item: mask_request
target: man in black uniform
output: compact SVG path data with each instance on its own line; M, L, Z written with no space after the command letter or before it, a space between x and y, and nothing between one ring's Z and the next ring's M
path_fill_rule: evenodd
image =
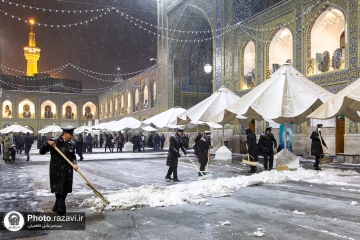
M258 162L258 151L256 143L256 136L249 128L245 130L246 136L247 134L247 139L246 143L248 147L248 152L250 156L250 161L253 161ZM254 173L257 171L257 167L252 165L251 164L249 173Z
M209 131L205 131L202 137L199 141L198 152L198 158L200 165L200 171L205 171L205 167L208 162L209 156L210 158L210 147L211 143L210 140L211 132ZM199 171L198 176L202 176L202 175Z
M328 148L321 135L321 127L323 126L322 124L318 124L317 127L317 129L313 131L310 137L311 140L312 138L311 149L311 155L315 156L315 162L313 165L314 169L319 171L320 170L321 170L319 166L320 160L321 155L323 154L323 150L322 145L328 149Z
M71 141L75 127L70 125L64 127L61 136L57 138L49 140L41 147L39 152L43 155L50 151L51 156L50 165L50 184L51 192L55 194L56 200L54 205L52 211L60 215L66 215L66 208L65 201L67 194L72 192L73 176L73 167L54 149L55 145L69 160L73 162L75 172L78 168L75 152L75 143Z
M167 159L167 163L166 163L169 168L167 173L165 177L166 181L168 181L172 180L175 182L180 182L177 175L178 159L181 156L179 151L180 147L181 149L186 156L187 153L182 142L182 136L184 129L185 128L179 127L176 133L170 137L170 144ZM173 178L171 178L171 174L173 174Z
M272 128L271 127L267 127L264 133L262 133L259 140L258 145L261 150L261 154L264 158L264 169L267 170L271 170L273 169L274 147L276 148L277 147L277 143L276 140L271 132Z

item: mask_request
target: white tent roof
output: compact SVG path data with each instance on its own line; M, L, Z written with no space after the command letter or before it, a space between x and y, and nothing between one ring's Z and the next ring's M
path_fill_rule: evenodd
M54 123L51 125L49 125L38 131L38 133L45 134L43 133L55 132L53 133L58 132L62 132L62 131L61 127L57 125Z
M136 129L140 127L141 126L141 122L138 120L130 116L128 116L118 121L112 121L105 125L105 128L110 131L117 131L129 129Z
M33 131L20 125L15 124L13 125L12 125L6 128L0 130L0 133L11 133L9 132L21 133L19 132L25 133L30 132L28 133L33 133Z
M157 128L161 128L168 127L173 128L174 124L172 122L176 121L177 116L182 113L186 111L186 109L179 107L175 107L170 109L169 109L158 114L143 121L143 123L148 124L154 124Z
M242 97L226 109L226 117L225 122L230 122L235 116L242 115L249 118L259 120L264 118L271 119L275 122L281 124L292 123L299 124L305 122L307 116L324 102L331 98L334 95L322 87L314 83L303 75L289 64L284 64L267 80Z
M90 128L87 126L81 126L79 127L74 130L74 134L78 134L88 131Z
M318 119L327 119L335 117L340 114L344 114L349 119L356 122L360 122L360 118L359 114L360 108L360 78L349 85L339 92L334 96L327 101L307 117Z
M182 113L177 117L177 124L186 124L192 121L196 122L200 121L220 123L221 124L223 123L225 110L226 108L241 98L237 96L237 95L228 89L226 87L222 86L209 97ZM239 120L234 117L230 123L231 124L239 124Z

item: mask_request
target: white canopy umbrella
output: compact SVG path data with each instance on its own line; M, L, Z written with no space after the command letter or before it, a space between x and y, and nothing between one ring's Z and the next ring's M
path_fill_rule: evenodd
M335 95L318 108L312 113L308 116L309 118L322 119L326 119L333 118L340 114L344 115L351 120L356 122L360 122L360 116L358 111L360 111L360 78L354 82L349 85Z
M177 124L186 124L192 121L195 122L201 121L208 122L213 122L221 124L229 123L230 124L239 124L239 120L235 117L229 122L224 122L224 117L225 109L229 106L241 98L228 89L226 87L222 86L209 97L182 113L177 117Z
M85 125L86 126L81 126L77 128L74 130L74 134L79 134L85 132L89 130L89 127Z
M52 132L54 133L58 132L62 132L62 131L61 127L57 125L54 123L51 125L49 125L38 131L38 133L44 134L47 133Z
M226 109L225 117L224 121L230 121L236 116L241 115L255 120L269 119L280 124L299 124L305 122L308 115L321 105L324 102L331 98L334 95L322 87L314 83L303 75L289 64L284 64L268 79L245 95ZM287 134L285 134L284 149L287 156ZM298 160L295 155L291 162L298 165Z
M216 151L215 159L228 160L232 158L232 154L226 146L224 146L224 124L225 126L224 117L225 109L229 106L241 98L228 89L226 87L222 86L209 97L182 113L177 117L177 124L186 124L192 121L196 123L200 121L220 123L222 126L222 146ZM231 124L239 124L239 120L235 117L231 120Z
M263 118L270 119L279 124L300 124L306 121L307 116L322 104L334 95L322 87L314 83L303 75L289 64L284 64L267 80L253 89L226 109L224 122L230 123L236 115L237 116L241 115L251 119L262 120Z
M186 111L186 109L179 107L176 106L176 107L169 109L158 114L143 121L144 124L153 124L158 128L163 128L165 127L174 128L178 127L172 122L176 121L177 116L182 113Z
M16 124L12 125L1 130L0 129L0 133L4 133L3 134L12 132L17 133L21 133L19 132L25 133L30 132L28 133L33 133L33 131L20 125Z
M112 131L117 131L131 129L135 129L140 127L142 122L130 116L126 116L128 117L123 118L120 120L111 122L105 126L107 130Z
M93 129L102 129L100 130L105 129L105 126L110 122L106 122L104 123L100 123L95 125L90 128Z
M157 131L157 129L150 126L145 126L141 127L133 130L140 131L147 131L145 132L153 131Z

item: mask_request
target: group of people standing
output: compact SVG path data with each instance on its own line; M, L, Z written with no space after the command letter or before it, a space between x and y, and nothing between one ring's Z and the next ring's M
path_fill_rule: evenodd
M277 147L277 142L273 134L271 133L272 129L271 127L267 127L265 131L260 136L258 143L257 144L255 132L254 134L250 128L245 129L246 137L246 145L249 158L250 161L258 162L260 154L264 157L264 169L269 171L273 169L274 151ZM250 169L249 173L257 173L257 167L250 164Z
M22 133L17 134L19 135L14 135L11 131L10 133L4 134L0 137L1 146L3 155L3 159L5 162L9 162L10 160L14 161L16 157L16 154L22 154L23 149L25 154L27 158L26 162L30 160L30 150L34 142L33 138L28 131L25 135L24 137ZM1 155L1 150L0 153Z
M271 127L267 127L264 133L262 133L258 142L256 142L256 135L249 128L245 130L247 137L247 142L246 140L248 154L249 154L250 161L258 162L259 158L257 157L261 154L264 158L264 169L269 171L273 169L273 164L274 154L277 148L277 144L276 140L274 136L271 132L272 128ZM313 131L310 137L312 141L311 146L311 155L315 156L315 162L313 165L314 169L318 171L322 169L319 167L321 155L323 156L325 148L328 149L327 145L322 137L321 132L322 124L317 124L317 128ZM250 166L250 170L249 173L254 173L258 170L256 166Z

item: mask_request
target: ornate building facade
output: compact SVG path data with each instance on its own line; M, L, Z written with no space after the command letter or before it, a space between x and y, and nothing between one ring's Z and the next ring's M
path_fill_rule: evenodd
M222 85L242 96L264 81L285 62L290 63L308 78L331 92L336 93L359 77L359 46L358 42L359 5L358 1L346 0L313 1L303 0L272 1L216 0L211 2L199 0L167 0L158 2L158 27L159 91L168 94L159 96L158 105L160 109L167 109L176 105L187 108L197 103L208 96ZM340 115L337 119L325 122L324 136L330 148L330 153L343 152L353 153L360 140L358 123L352 122ZM309 121L302 124L291 126L293 134L293 151L298 154L308 155L310 150L309 136L317 121ZM233 128L231 147L236 151L240 151L237 147L245 126ZM205 63L211 63L213 70L210 78L200 70ZM255 121L254 129L259 135L269 123Z

